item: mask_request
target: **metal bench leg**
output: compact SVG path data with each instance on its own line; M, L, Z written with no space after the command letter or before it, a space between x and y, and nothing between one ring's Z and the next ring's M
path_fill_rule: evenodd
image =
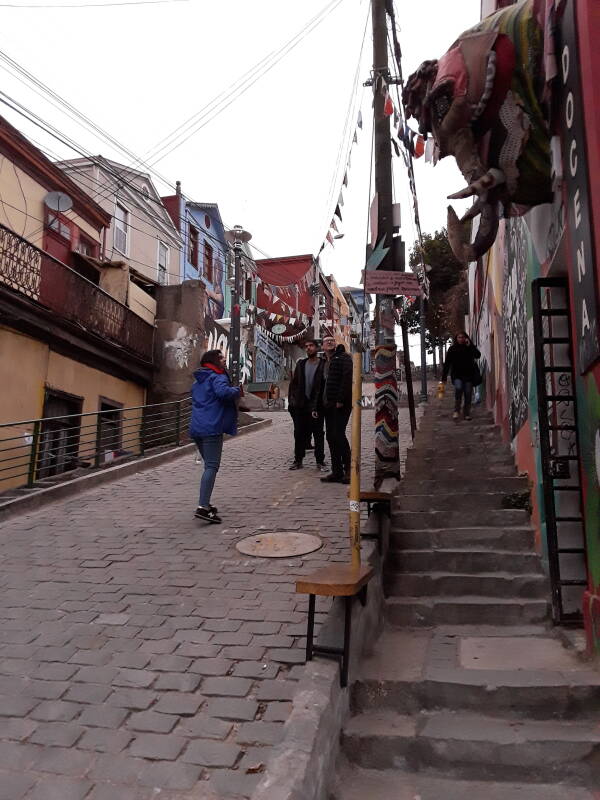
M348 677L350 650L351 631L352 611L352 596L345 597L345 612L344 635L343 653L341 665L340 684L342 688L346 688L348 681Z
M306 660L308 661L312 660L313 652L314 623L315 609L315 595L310 593L309 598L308 621L307 631L306 654Z

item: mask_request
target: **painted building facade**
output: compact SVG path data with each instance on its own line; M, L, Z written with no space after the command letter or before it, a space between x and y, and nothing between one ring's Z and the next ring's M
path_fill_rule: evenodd
M600 348L598 321L600 314L600 187L595 179L600 168L600 53L594 44L600 35L600 4L595 0L566 0L554 3L557 15L555 44L558 74L551 85L554 113L552 122L554 203L536 207L524 216L501 221L497 239L492 249L469 270L470 309L468 327L482 354L484 399L511 445L519 472L529 474L533 519L539 547L551 576L553 616L556 622L574 622L583 616L590 649L600 650ZM495 11L495 3L483 0L483 15Z

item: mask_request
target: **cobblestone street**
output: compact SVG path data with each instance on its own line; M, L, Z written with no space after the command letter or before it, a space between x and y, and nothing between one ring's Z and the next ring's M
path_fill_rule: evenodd
M8 521L1 526L0 697L0 800L143 800L248 796L258 781L272 745L281 739L297 680L303 668L306 599L294 594L294 579L302 570L348 558L347 486L322 484L309 452L302 471L288 472L292 451L291 426L288 414L273 414L273 426L227 442L213 499L224 521L222 526L209 526L193 518L201 469L188 454L164 466L114 482ZM257 559L240 555L234 547L238 540L263 529L314 533L324 539L322 550L297 559ZM373 411L363 414L363 486L370 485L373 460ZM402 447L410 441L407 409L401 409ZM319 606L321 620L328 605Z

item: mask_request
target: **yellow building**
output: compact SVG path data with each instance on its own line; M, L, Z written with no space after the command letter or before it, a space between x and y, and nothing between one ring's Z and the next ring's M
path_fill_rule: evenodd
M0 184L2 188L0 207L0 406L0 491L41 476L55 474L76 465L99 439L106 444L105 460L122 446L127 419L120 409L143 404L152 374L154 319L145 318L109 293L116 265L103 262L105 238L112 217L7 121L0 117ZM99 425L96 417L74 417L70 416L105 411ZM32 448L36 448L36 459L30 460Z

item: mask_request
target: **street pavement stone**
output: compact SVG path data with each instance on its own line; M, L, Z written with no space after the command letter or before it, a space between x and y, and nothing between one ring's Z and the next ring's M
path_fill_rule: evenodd
M271 427L226 443L214 495L224 523L210 527L193 518L201 469L190 454L149 471L135 474L4 522L0 531L0 772L0 799L24 800L147 800L159 790L166 800L189 800L193 797L225 798L251 795L291 712L293 695L303 671L307 599L294 593L295 579L307 571L348 558L347 487L320 483L312 452L307 454L304 470L288 472L293 454L291 422L288 414L273 414ZM246 536L279 530L305 532L321 537L323 548L305 556L275 559L255 558L239 554L234 545ZM363 412L363 486L372 485L374 412ZM331 600L318 598L316 626L325 620ZM401 409L402 449L409 444L407 411Z

